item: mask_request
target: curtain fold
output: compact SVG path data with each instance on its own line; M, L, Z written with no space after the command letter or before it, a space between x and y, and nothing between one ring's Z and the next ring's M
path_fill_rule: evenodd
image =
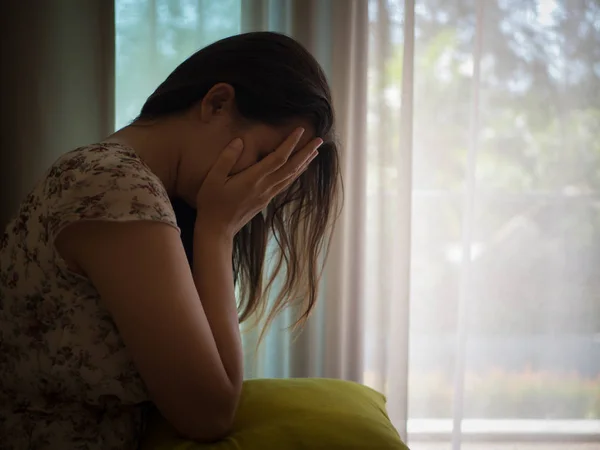
M462 443L462 423L464 416L464 399L465 383L466 349L468 338L468 321L470 304L473 300L472 271L472 249L475 218L474 214L476 186L476 173L478 152L480 141L480 102L481 80L481 66L484 26L484 15L485 7L483 2L479 2L476 7L474 39L473 46L473 75L471 85L469 128L469 143L467 159L465 190L463 195L462 222L462 231L461 242L463 258L461 262L461 269L457 310L458 319L457 323L456 356L453 385L454 394L452 446L453 450L459 450Z
M367 103L367 66L365 62L368 58L368 15L367 2L357 0L348 2L333 1L333 34L332 45L335 49L332 54L330 80L337 118L342 157L342 175L344 182L344 207L333 238L330 257L326 266L324 298L325 308L325 321L326 376L333 376L363 382L363 318L365 291L364 281L365 229L366 218L363 213L366 201L367 155L366 149Z
M386 263L394 269L394 275L387 271L382 282L391 285L389 312L386 327L389 341L394 345L389 345L382 359L388 362L385 372L385 377L388 381L387 392L390 398L403 400L391 402L388 407L388 413L395 423L402 438L408 442L408 428L409 408L408 395L409 383L410 315L412 232L413 168L414 69L415 51L415 0L405 0L403 18L404 22L403 39L402 70L399 122L398 173L398 204L391 207L398 209L398 216L395 225L396 246L388 250ZM386 3L379 1L381 15L386 11L382 8ZM380 243L382 248L390 245L384 241ZM389 283L389 278L396 278L396 283ZM382 66L386 64L385 59L380 62Z

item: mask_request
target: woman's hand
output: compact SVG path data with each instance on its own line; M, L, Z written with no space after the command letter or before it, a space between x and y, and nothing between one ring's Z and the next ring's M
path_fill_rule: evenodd
M317 150L323 141L319 138L314 139L297 152L293 152L305 130L301 128L296 130L273 152L259 162L239 173L232 176L228 176L242 153L244 143L237 137L225 148L208 174L197 195L197 203L198 221L202 222L201 228L205 230L209 229L232 237L258 213L266 207L272 198L291 185L317 155Z

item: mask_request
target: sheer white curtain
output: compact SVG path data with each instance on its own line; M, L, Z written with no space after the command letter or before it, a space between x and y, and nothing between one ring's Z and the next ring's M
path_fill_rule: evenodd
M459 447L477 439L476 449L500 448L484 442L507 440L517 443L557 441L557 448L575 449L600 439L600 6L594 0L492 0L478 2L459 0L116 0L116 126L122 126L136 115L144 99L176 65L195 50L219 38L249 30L276 30L295 36L313 52L327 71L334 93L342 144L346 205L335 236L317 310L302 333L293 337L286 329L292 313L282 314L255 355L256 334L245 333L248 377L326 376L352 379L372 386L387 394L390 416L414 449Z

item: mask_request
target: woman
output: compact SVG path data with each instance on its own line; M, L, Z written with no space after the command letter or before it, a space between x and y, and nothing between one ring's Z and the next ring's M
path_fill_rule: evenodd
M304 320L314 305L320 270L319 260L338 209L339 158L333 138L333 114L329 88L320 66L302 46L284 35L262 32L229 37L204 48L182 63L147 100L137 120L100 143L80 148L61 156L22 204L15 220L10 223L0 245L0 447L12 449L134 449L139 442L145 410L153 404L184 437L204 441L219 439L229 432L242 386L242 351L238 321L265 310L265 293L274 275L281 272L285 281L268 319L292 301L304 299ZM273 272L263 273L268 236L274 236L279 251ZM236 282L241 292L239 318L234 291Z

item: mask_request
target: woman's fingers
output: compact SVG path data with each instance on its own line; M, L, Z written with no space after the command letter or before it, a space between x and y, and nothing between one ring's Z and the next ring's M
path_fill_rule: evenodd
M305 171L306 171L310 164L316 157L318 155L318 151L315 150L308 159L303 162L303 164L294 171L290 173L287 177L273 185L269 191L269 197L273 198L288 187Z
M228 177L236 163L239 159L243 149L243 141L239 138L235 138L223 149L218 158L209 172L206 178L207 181L213 178L216 179L224 179Z
M296 148L305 130L302 128L298 128L288 136L284 142L272 153L265 159L265 163L269 172L270 173L274 172L285 165Z
M291 177L295 177L305 164L308 164L318 154L317 150L323 142L323 140L317 137L310 142L301 150L291 156L285 164L276 171L270 174L265 180L267 186L273 186L282 182Z
M290 134L282 144L272 153L267 157L233 177L240 181L244 180L245 190L247 194L251 191L260 193L260 197L270 199L287 187L307 168L310 163L318 154L317 150L324 141L320 138L315 138L298 151L294 151L304 131L301 127ZM215 173L225 172L227 168L227 159L225 153L223 156L224 162L219 161Z
M256 164L247 169L247 175L256 179L261 179L276 171L286 164L291 155L294 151L304 132L304 128L298 128L287 137L282 144L279 145L276 150L271 153Z

